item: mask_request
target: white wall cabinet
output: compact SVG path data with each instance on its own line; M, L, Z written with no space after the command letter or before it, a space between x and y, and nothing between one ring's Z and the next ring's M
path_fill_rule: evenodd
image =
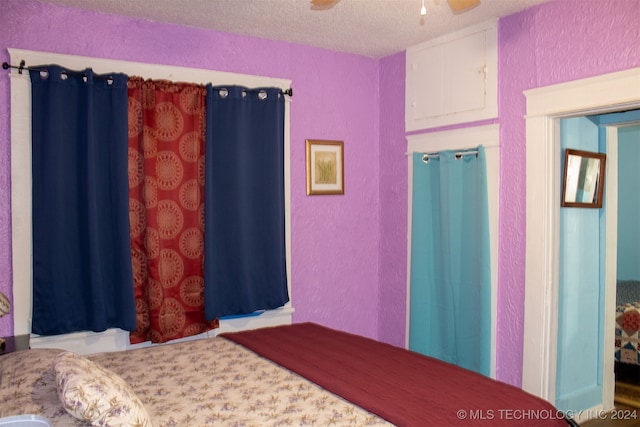
M497 117L497 21L493 20L408 48L406 56L406 121L405 125L406 131L425 129L460 123L479 121Z

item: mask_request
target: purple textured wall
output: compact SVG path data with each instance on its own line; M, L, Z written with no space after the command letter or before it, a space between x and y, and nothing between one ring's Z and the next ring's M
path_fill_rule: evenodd
M378 159L379 125L379 60L303 46L96 13L45 4L32 0L1 0L0 5L0 61L9 61L6 47L209 69L292 79L293 97L291 108L292 250L292 300L295 308L294 321L313 321L371 337L377 337L379 252L379 163ZM345 196L307 196L305 192L305 142L306 138L345 140ZM9 79L5 72L0 74L0 292L11 293L10 210L10 110ZM13 330L12 316L6 316L0 320L0 335L10 335Z
M380 230L380 276L378 331L380 340L399 346L405 346L406 312L407 249L407 158L404 154L406 150L406 140L404 130L405 78L405 68L406 56L404 52L382 59L380 69L380 96L381 102L379 115L380 127Z
M499 276L497 347L497 379L521 386L522 368L525 256L525 188L525 123L523 118L526 112L524 90L598 75L640 66L640 0L556 0L504 18L499 23L499 97L501 153Z

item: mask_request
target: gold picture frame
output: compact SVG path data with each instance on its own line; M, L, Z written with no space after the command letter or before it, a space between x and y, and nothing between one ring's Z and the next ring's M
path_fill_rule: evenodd
M306 173L307 195L340 195L344 194L344 145L343 141L322 140L316 140L306 139Z

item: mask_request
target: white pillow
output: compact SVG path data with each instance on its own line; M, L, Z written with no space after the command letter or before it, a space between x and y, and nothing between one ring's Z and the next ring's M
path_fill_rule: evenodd
M58 396L67 412L81 420L90 422L92 426L113 427L126 427L130 426L143 427L152 427L150 417L140 400L121 377L100 365L72 352L63 352L56 356L53 363L56 379Z

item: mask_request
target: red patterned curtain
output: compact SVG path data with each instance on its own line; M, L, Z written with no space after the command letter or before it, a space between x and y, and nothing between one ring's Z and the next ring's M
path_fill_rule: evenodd
M160 342L198 334L218 326L218 321L210 322L205 319L204 308L203 250L204 246L204 174L205 142L205 104L206 88L200 85L147 80L133 76L128 83L129 141L129 204L131 245L137 320L137 330L130 335L131 344L147 341Z

